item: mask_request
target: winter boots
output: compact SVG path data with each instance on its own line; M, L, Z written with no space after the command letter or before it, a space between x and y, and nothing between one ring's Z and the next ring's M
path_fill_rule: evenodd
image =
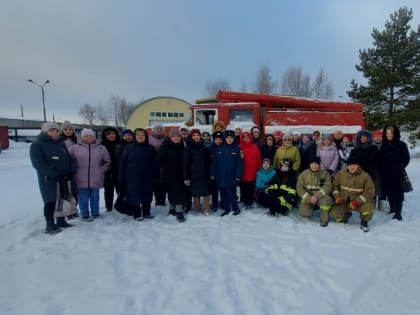
M394 213L394 217L393 215L392 219L395 219L399 221L402 221L402 214L401 216L403 203L402 201L395 201L395 200L392 202L390 202L390 206L391 208L390 213Z
M65 228L72 227L73 225L68 223L68 221L67 223L64 217L60 217L58 218L57 219L57 226L60 228Z
M176 204L174 211L176 215L176 218L178 222L185 222L185 218L183 212L183 205L181 204L177 205Z
M54 219L48 219L46 222L46 228L45 233L51 235L57 234L58 233L62 231L54 222Z
M360 227L363 232L367 232L369 231L368 222L364 221L361 221Z

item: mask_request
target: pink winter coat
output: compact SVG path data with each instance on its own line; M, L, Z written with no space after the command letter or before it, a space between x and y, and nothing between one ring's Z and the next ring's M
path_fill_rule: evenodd
M78 188L103 188L105 172L109 169L111 162L110 156L106 148L102 145L98 143L88 144L81 142L70 147L69 151L71 155L76 161L77 166L76 181Z
M330 142L332 143L329 145L318 144L317 152L317 156L319 156L321 161L321 169L324 169L330 171L330 173L333 177L336 174L339 160L339 155L336 146L334 142Z

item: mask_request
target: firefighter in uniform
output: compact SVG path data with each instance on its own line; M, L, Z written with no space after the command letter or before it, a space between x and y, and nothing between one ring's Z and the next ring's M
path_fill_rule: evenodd
M355 156L350 156L347 162L347 168L338 172L333 181L333 197L335 201L335 204L330 212L330 216L337 222L347 223L352 211L357 211L360 215L361 223L360 228L365 232L369 231L368 223L373 217L375 207L373 203L373 199L375 195L375 191L374 184L369 174L362 170L360 166L360 162Z
M309 168L302 172L299 176L297 182L297 193L301 200L298 210L298 214L303 217L307 218L311 217L314 210L320 209L320 225L324 227L328 226L328 215L333 203L331 196L332 186L331 178L329 172L320 168L320 158L317 156L313 156L309 161Z

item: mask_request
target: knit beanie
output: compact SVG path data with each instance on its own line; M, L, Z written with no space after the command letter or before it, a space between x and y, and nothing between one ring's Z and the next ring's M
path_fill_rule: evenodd
M93 130L88 128L83 128L81 132L81 137L87 136L91 136L95 137L95 134Z
M43 133L47 133L50 130L55 129L60 130L59 126L54 122L45 122L44 124L43 122L41 129Z
M70 121L67 120L65 121L61 124L61 128L62 130L65 129L70 129L74 130L74 127Z
M134 136L132 130L130 129L124 129L121 134L123 136L127 134L131 134L129 135Z

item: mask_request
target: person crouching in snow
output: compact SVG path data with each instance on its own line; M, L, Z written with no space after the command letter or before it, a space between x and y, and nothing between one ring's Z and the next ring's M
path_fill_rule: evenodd
M347 223L352 211L356 211L359 212L361 221L360 228L365 232L369 232L368 223L372 218L374 213L375 207L372 201L375 194L374 184L368 173L362 170L360 163L360 161L351 155L347 161L347 168L339 171L333 181L333 197L335 201L335 204L330 212L330 216L337 222Z
M153 176L156 172L156 150L148 141L148 135L146 130L141 128L134 129L134 141L127 145L121 158L119 166L119 182L123 185L127 195L127 202L133 213L134 220L141 221L144 219L152 219L155 217L151 213L151 204L153 197Z
M240 210L236 198L236 186L242 176L243 168L243 160L240 148L234 143L235 139L235 133L231 130L227 130L225 136L225 143L216 149L212 160L211 169L211 179L216 181L216 183L220 190L221 194L221 202L224 208L224 212L220 215L223 216L229 214L232 210L234 215L240 214Z
M286 158L279 161L278 168L276 169L276 173L272 179L267 185L265 191L269 209L269 214L274 217L276 214L287 215L292 208L296 205L296 171L293 170L293 164L292 159Z
M78 198L79 206L83 221L91 221L99 216L99 191L104 185L105 174L111 164L111 158L106 148L97 142L93 130L84 128L81 132L81 142L70 147L70 153L77 163L76 181L78 188ZM89 209L89 203L90 205L90 212Z
M263 160L261 168L258 171L256 175L256 191L257 203L261 205L262 207L266 208L268 207L268 203L265 192L266 185L270 182L275 175L276 173L275 169L273 168L271 164L271 160L268 158L263 159Z
M320 225L324 227L328 225L328 215L332 205L332 199L330 195L332 191L332 186L331 177L328 171L320 168L321 159L317 156L313 156L309 161L309 168L304 171L298 176L297 185L297 190L298 196L302 199L298 209L298 214L303 217L307 218L311 217L314 210L320 209Z

